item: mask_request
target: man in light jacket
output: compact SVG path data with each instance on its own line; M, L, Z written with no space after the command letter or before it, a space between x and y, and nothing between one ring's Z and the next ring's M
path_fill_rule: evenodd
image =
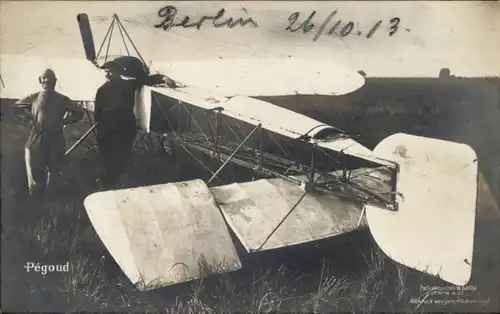
M32 119L31 128L25 146L25 158L28 181L28 187L31 195L38 195L47 191L51 186L56 187L60 182L60 178L65 149L65 141L63 133L63 129L65 125L78 122L83 118L83 113L71 99L55 90L57 79L56 75L52 69L47 69L39 76L39 81L42 87L42 91L36 92L25 97L17 101L15 106L27 109Z

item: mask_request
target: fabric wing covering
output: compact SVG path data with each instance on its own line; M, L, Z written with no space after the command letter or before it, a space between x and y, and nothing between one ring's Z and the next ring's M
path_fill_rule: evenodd
M314 60L252 59L241 59L233 60L212 60L177 62L170 63L158 62L152 64L151 73L158 72L164 74L192 88L210 91L227 97L240 96L272 96L295 95L342 95L350 93L362 87L365 82L364 78L355 71L331 61ZM96 89L105 82L105 74L89 61L83 58L47 58L18 54L2 54L0 74L2 79L2 98L21 98L40 89L38 77L47 67L54 70L58 79L57 90L76 101L94 101ZM191 73L200 73L201 68L203 73L198 76ZM272 85L268 82L272 78Z
M470 280L476 212L478 168L476 154L469 146L462 144L404 134L395 134L388 137L378 144L374 151L377 156L398 162L400 169L398 176L397 193L398 210L394 212L385 210L372 205L366 205L367 219L372 235L380 247L389 257L402 264L440 277L444 280L457 285L464 285Z
M208 188L202 180L195 180L152 186L93 193L85 199L84 204L94 228L112 256L130 280L141 290L149 290L201 278L211 274L218 274L241 269L241 263L224 218L248 251L267 250L316 240L345 233L359 228L361 207L346 197L329 194L318 194L310 195L294 184L282 179L263 179L251 182Z
M207 186L200 180L94 193L85 198L84 204L94 228L110 253L127 276L141 290L148 290L201 278L208 275L228 272L240 269L241 264L223 218Z
M357 229L363 208L346 196L323 193L316 191L312 194L307 193L294 183L281 179L263 179L245 183L236 183L225 186L210 188L228 223L249 252L273 249L317 240L346 233Z
M271 96L294 95L344 95L357 90L363 86L365 82L364 77L354 70L329 60L258 58L247 59L228 59L175 62L171 63L159 62L153 62L151 70L167 74L176 80L190 86L212 91L226 97L241 96Z

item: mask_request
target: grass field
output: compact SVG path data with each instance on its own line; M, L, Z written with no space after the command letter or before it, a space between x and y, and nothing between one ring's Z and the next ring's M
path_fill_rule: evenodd
M2 114L2 310L9 311L63 312L74 311L181 312L186 313L251 312L310 312L319 313L341 311L372 312L380 311L401 312L443 311L500 312L500 284L494 278L500 278L500 250L495 238L500 214L492 211L491 198L485 187L480 193L483 209L479 213L489 213L484 217L478 217L476 224L476 247L473 280L466 291L461 291L456 295L447 294L440 287L449 287L440 281L398 265L387 258L377 247L366 230L343 236L286 249L261 253L243 257L244 268L239 271L149 292L138 292L130 283L109 255L91 226L82 204L84 197L95 190L95 150L91 137L67 159L64 173L65 187L58 195L33 204L26 196L23 147L27 132L27 122L21 118ZM167 155L157 147L151 147L140 141L123 183L125 187L187 179L205 175L201 170L190 168L189 172L170 163ZM350 126L368 121L364 127L367 135L363 140L368 145L405 124L411 124L412 118L421 116L421 108L414 108L415 113L396 112L397 106L370 113L376 118L372 120L360 115L363 107L359 104L357 112L339 111L335 118L327 117ZM69 272L49 272L45 275L23 269L27 262L57 265L69 263ZM419 124L430 126L420 133L426 133L443 111L431 109ZM381 132L376 124L388 111L393 119L390 126L388 121ZM83 121L79 126L69 129L74 135L81 134L87 122ZM308 115L319 115L312 106ZM443 121L440 126L434 128L447 128Z

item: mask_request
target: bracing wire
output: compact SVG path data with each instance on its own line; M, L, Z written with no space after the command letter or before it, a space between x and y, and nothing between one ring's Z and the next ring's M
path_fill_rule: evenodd
M146 67L147 65L142 56L138 50L134 43L130 37L127 31L119 19L117 15L115 15L115 20L116 18L117 22L119 25L123 30L123 31L130 42L130 43L141 60Z
M105 58L104 62L106 62L109 55L109 50L111 45L112 35L113 33L115 20L113 20L111 25L110 36L109 34L109 39L106 52Z
M123 31L121 27L118 27L118 29L119 29L122 40L123 43L127 52L127 55L130 56L130 53L127 45L126 42Z
M210 142L210 141L208 137L203 131L201 127L198 123L196 119L194 118L190 112L186 107L187 106L181 105L188 114L199 130L202 135L203 135L207 142L211 143L214 148L216 147Z
M128 46L126 40L127 39L144 65L147 66L147 65L142 56L129 35L127 31L121 22L118 16L115 14L110 25L101 45L98 53L96 59L98 59L107 40L107 47L106 54L104 63L106 62L109 55L109 51L110 47L115 24L116 24L121 36L121 38L128 55L130 56L130 51Z
M113 19L102 42L97 54L96 59L98 59L104 45L109 35L114 24L114 19Z
M185 146L180 139L180 135L176 132L174 131L175 129L172 124L170 120L160 104L159 100L158 100L154 94L152 94L153 97L158 106L159 107L162 114L166 120L173 132L178 141L183 149L196 161L213 175L214 173L210 168L201 161L186 147Z

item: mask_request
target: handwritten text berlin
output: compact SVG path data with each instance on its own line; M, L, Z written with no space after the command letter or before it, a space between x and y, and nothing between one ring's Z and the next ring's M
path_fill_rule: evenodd
M334 10L322 21L318 22L314 21L317 11L312 11L304 20L300 21L300 12L295 12L289 15L287 24L284 28L285 32L308 34L309 32L314 31L314 36L313 41L315 41L323 34L327 34L331 36L344 37L349 35L362 36L368 39L374 37L375 33L380 29L386 28L387 36L392 37L397 33L401 26L401 19L398 17L387 18L386 20L379 20L364 29L360 29L357 21L345 21L338 19L334 20L338 13L338 10ZM158 10L157 14L161 21L153 27L167 31L175 27L192 28L199 30L203 27L211 24L215 28L253 27L259 27L258 23L254 18L250 17L248 12L244 7L242 10L246 16L236 18L225 15L227 11L223 8L219 9L216 13L202 16L201 18L197 19L187 16L181 16L175 6L168 5ZM408 32L411 30L404 28Z

